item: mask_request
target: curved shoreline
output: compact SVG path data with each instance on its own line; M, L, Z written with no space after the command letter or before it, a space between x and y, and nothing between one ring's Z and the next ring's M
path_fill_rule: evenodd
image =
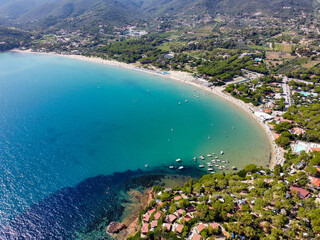
M156 71L143 68L130 64L120 62L113 60L107 60L96 57L89 57L81 55L63 54L52 52L35 52L30 50L23 50L15 49L10 51L12 52L27 53L58 56L67 57L73 59L95 63L103 64L127 69L134 70L159 76L169 79L185 83L194 86L224 99L231 103L235 106L241 109L254 119L257 121L257 122L263 129L267 135L270 144L271 150L269 161L269 168L274 168L277 162L276 154L280 155L281 151L275 143L272 133L266 124L260 121L258 117L254 115L255 109L244 103L241 100L234 98L223 92L223 87L209 87L205 84L209 83L206 80L193 77L190 73L175 71L169 71L164 74L164 72Z

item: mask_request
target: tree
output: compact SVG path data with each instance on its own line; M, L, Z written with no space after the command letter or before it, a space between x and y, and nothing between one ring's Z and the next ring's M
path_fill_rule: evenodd
M254 164L249 164L245 166L244 169L245 171L253 173L257 171L258 170L256 165Z
M290 139L287 137L280 136L280 137L275 140L276 144L277 144L282 147L284 148L288 146L290 143Z

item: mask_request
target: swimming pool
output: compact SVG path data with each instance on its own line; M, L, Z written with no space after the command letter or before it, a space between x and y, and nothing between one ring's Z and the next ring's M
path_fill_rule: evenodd
M302 92L303 91L299 92L301 94L305 96L308 96L312 94L313 96L317 96L317 94L316 93Z
M302 151L306 151L307 149L306 150L307 147L303 145L296 145L295 150L296 153L298 153Z

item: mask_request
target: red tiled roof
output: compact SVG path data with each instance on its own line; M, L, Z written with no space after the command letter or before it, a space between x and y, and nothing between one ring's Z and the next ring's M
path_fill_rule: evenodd
M210 226L214 229L219 227L219 224L215 223L209 223Z
M298 135L306 133L305 132L305 130L300 128L293 128L292 131L293 129L293 133Z
M177 228L176 226L176 231L179 233L181 233L183 229L184 226L180 224L178 224Z
M292 120L284 119L280 119L280 122L287 122L292 123L293 121Z
M177 209L177 214L180 216L182 216L185 211L184 209L179 209L178 211Z
M187 214L184 218L187 223L189 221L193 218L191 216Z
M143 221L145 222L149 222L150 218L150 214L146 213L148 214L143 215Z
M202 230L206 228L204 224L201 224L196 227L196 228L199 234L200 233L201 233Z
M152 228L157 227L158 223L158 221L157 220L153 220L151 223L151 227L154 227Z
M150 215L157 210L155 208L151 208L148 212Z
M316 186L319 187L320 187L320 179L318 178L312 178L312 182L311 183Z
M278 139L281 135L279 134L274 134L274 139Z
M149 224L147 223L143 223L143 225L141 231L142 234L147 234L149 230L148 229Z
M298 191L299 193L299 197L302 198L308 198L310 197L310 193L306 190L298 187L292 186L290 186L290 190L293 191L291 190Z
M168 233L171 229L172 224L169 224L165 223L164 226L167 232L168 230Z
M171 214L168 216L168 221L171 223L173 223L177 218L175 215Z
M320 149L320 148L311 148L311 151L318 151L319 153Z
M183 197L179 196L177 196L173 198L175 199L173 200L177 201L181 199Z
M158 212L154 215L154 219L157 220L160 218L161 214L162 213Z
M196 233L194 233L192 239L193 240L201 240L202 239L201 235L200 235Z

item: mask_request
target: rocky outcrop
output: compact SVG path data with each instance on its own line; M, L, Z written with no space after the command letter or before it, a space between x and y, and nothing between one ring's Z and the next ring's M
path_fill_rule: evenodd
M107 230L107 234L108 233L112 234L117 233L123 229L127 227L122 223L115 222L111 222L107 228L106 232Z

